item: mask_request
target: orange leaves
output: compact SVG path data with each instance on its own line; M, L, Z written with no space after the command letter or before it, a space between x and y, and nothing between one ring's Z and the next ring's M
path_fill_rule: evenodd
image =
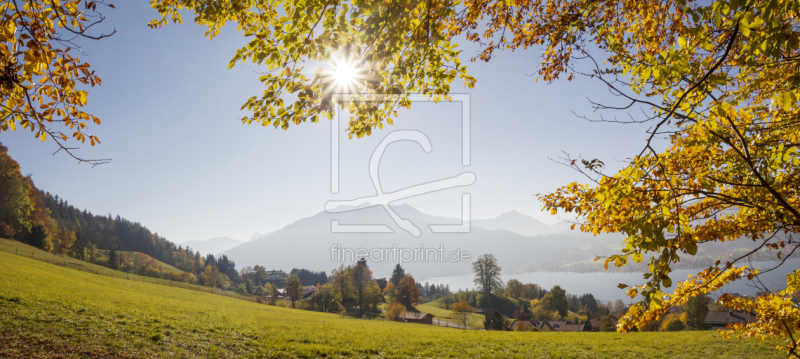
M0 54L4 60L0 62L3 71L0 75L0 88L5 106L0 111L0 131L16 129L15 122L19 122L25 128L29 127L37 139L44 141L49 137L60 143L69 137L50 125L58 121L68 128L79 128L72 137L83 142L87 136L82 132L86 127L86 122L100 123L99 119L81 110L87 103L89 93L76 88L78 84L99 85L101 81L90 68L89 64L70 56L71 48L59 40L57 27L66 29L76 36L89 36L81 31L90 27L98 17L95 11L98 3L75 0L56 2L36 0L25 2L24 9L16 9L11 3L0 4ZM100 142L95 136L89 136L91 144Z

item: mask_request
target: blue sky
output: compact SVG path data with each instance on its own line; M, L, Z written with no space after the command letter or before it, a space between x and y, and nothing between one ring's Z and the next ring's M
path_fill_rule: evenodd
M211 42L203 36L204 29L189 21L155 31L145 25L157 15L145 1L118 2L116 10L107 11L106 28L117 28L114 37L97 42L83 42L84 60L91 64L104 83L90 90L88 110L103 121L90 129L103 143L96 147L82 145L78 153L88 158L112 158L113 162L92 168L61 154L54 155L55 143L40 143L28 132L2 132L0 140L40 188L63 197L73 205L100 214L116 214L141 223L176 243L222 236L246 240L255 232L273 231L300 218L320 212L328 200L355 198L374 194L368 173L368 160L374 148L390 130L419 129L431 139L433 151L426 155L415 143L396 143L389 147L381 163L381 179L386 192L471 171L478 181L466 189L453 189L398 202L411 204L427 214L459 216L461 191L472 193L472 218L488 218L514 209L551 224L558 219L542 212L533 194L551 191L563 184L584 180L579 174L548 159L557 157L564 151L612 163L638 153L644 143L646 127L586 122L572 113L592 115L588 99L612 99L600 83L582 78L550 84L533 81L540 62L538 50L499 53L490 63L468 63L469 72L479 80L473 90L456 86L453 92L471 95L472 166L460 167L460 107L455 104L415 104L390 126L366 139L341 140L341 193L330 194L330 123L302 124L286 131L267 127L242 125L240 108L247 98L262 92L257 66L240 65L228 71L227 62L246 41L232 26ZM466 46L461 59L465 61L475 53L475 48Z

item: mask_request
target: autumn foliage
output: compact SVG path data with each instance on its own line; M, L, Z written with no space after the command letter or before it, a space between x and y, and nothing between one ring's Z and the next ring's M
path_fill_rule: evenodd
M100 124L100 119L82 109L87 105L87 92L83 88L100 85L101 81L88 64L76 56L81 51L75 43L76 39L101 39L112 34L89 34L88 29L105 19L97 8L114 7L101 1L66 0L60 1L33 0L20 2L4 1L0 6L0 92L3 102L0 112L0 132L14 130L19 126L30 131L40 140L52 139L65 151L75 157L63 143L72 138L83 143L88 140L92 146L100 142L97 137L87 132L88 124ZM95 165L106 160L87 160ZM55 127L56 123L65 127Z

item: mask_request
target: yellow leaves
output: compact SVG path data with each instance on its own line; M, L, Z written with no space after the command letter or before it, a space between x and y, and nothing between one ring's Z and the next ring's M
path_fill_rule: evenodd
M96 19L96 3L73 0L62 2L56 1L43 4L36 2L26 2L24 11L15 12L16 16L0 16L0 55L12 62L6 69L11 69L12 79L4 85L13 86L13 91L3 93L5 110L14 114L3 130L16 130L16 121L25 129L29 129L39 141L45 141L51 133L55 139L67 140L67 136L49 127L51 123L59 122L68 127L86 128L84 121L92 121L96 124L100 123L99 119L82 111L81 107L86 105L88 92L76 89L77 84L100 84L100 79L95 76L88 63L83 63L70 55L71 48L53 36L59 36L54 26L73 26L73 31L80 32L92 26L90 19ZM11 4L0 4L0 9L7 11L14 8ZM99 143L98 138L93 138L93 143Z
M781 99L781 104L783 111L787 112L791 111L793 106L797 101L797 95L793 92L787 92L782 94Z

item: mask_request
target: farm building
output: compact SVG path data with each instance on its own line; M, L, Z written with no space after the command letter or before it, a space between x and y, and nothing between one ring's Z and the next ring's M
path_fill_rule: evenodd
M428 313L418 312L405 312L399 316L400 320L407 322L425 324L432 324L433 315Z
M721 312L709 311L705 320L705 324L711 325L713 329L724 329L729 324L743 323L744 324L756 322L756 317L752 314L744 312L733 311L725 312Z

